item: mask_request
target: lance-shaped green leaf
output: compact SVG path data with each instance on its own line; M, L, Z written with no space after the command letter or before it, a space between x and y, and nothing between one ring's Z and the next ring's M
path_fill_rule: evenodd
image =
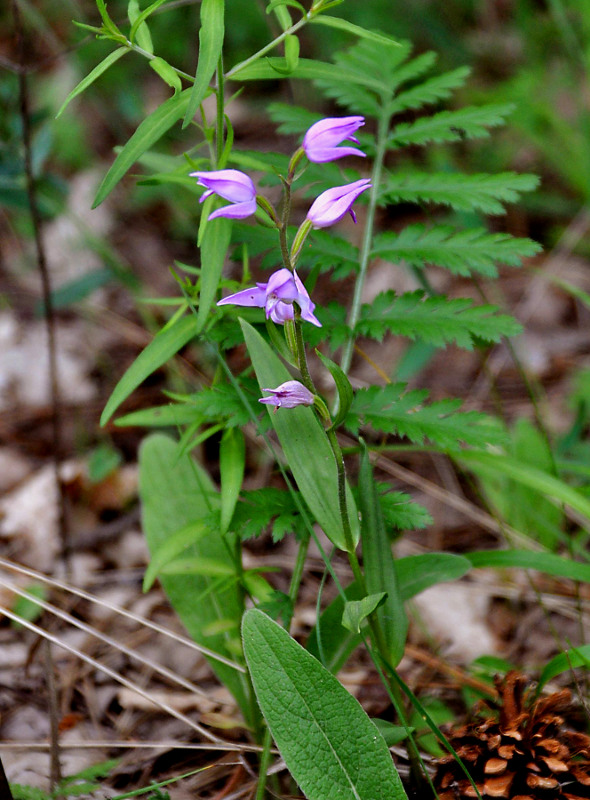
M128 47L121 47L108 54L86 77L82 79L68 95L62 104L56 115L56 119L60 116L71 101L73 99L84 91L111 66L123 56L130 51Z
M135 162L173 126L185 113L189 100L190 90L187 89L168 99L146 118L140 124L134 133L121 150L100 184L93 204L93 208L97 207L108 195Z
M408 622L399 588L390 539L386 532L377 490L373 476L368 450L365 445L362 453L359 477L361 524L361 536L366 585L370 596L384 591L387 595L386 601L376 610L376 616L384 636L390 662L395 666L401 660L404 651L408 626Z
M569 670L581 667L589 668L590 664L590 645L584 645L579 647L564 651L556 656L547 663L541 674L537 688L537 692L541 691L545 684L560 674Z
M191 90L189 103L187 107L183 124L183 129L191 122L205 96L211 80L215 72L222 50L224 38L224 20L225 0L202 0L200 14L201 27L199 33L199 53L195 81Z
M398 47L399 43L389 36L375 32L354 24L342 18L322 14L315 16L311 19L312 24L318 24L344 31L363 39L367 39L382 45L394 46Z
M241 429L235 428L226 428L222 436L220 447L221 507L220 533L225 535L229 527L239 495L244 475L245 463L245 440Z
M195 322L193 317L183 317L171 325L163 328L146 347L124 374L115 387L101 415L100 425L105 425L118 407L146 378L179 351L195 334Z
M244 650L259 704L275 741L289 770L308 800L402 800L407 798L386 744L378 730L357 701L315 658L290 637L286 631L257 609L252 609L244 615L242 630Z
M582 582L590 583L590 564L577 562L569 558L546 552L535 552L528 550L510 550L477 551L465 554L465 558L469 560L474 568L509 568L528 569L543 572L556 577L560 577Z
M279 409L276 413L269 410L270 418L278 437L290 469L309 509L332 543L342 549L347 549L338 502L338 484L336 462L325 432L313 411L308 407L300 406L292 409ZM272 349L254 328L242 319L241 324L249 354L261 389L277 387L292 378ZM347 502L354 543L358 542L360 533L354 500L347 486Z
M207 222L200 244L201 250L201 271L199 301L196 330L197 334L202 331L206 323L217 292L227 251L229 246L232 226L231 220L226 218L216 218Z
M332 423L332 428L337 428L344 420L350 408L353 398L353 390L348 378L340 366L317 350L316 354L324 365L330 372L335 382L338 394L338 411Z

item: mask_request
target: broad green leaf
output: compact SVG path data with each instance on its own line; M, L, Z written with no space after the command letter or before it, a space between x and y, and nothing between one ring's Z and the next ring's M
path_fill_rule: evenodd
M406 795L386 744L378 730L357 701L315 658L290 637L286 631L257 609L251 609L244 615L242 630L244 650L259 704L275 741L289 770L308 800L393 800L404 800Z
M186 111L183 124L183 129L190 124L206 94L211 80L214 74L222 51L225 28L224 16L225 6L225 0L202 0L200 12L199 51L195 81L190 93L190 98Z
M142 441L139 454L139 485L142 508L142 525L150 552L155 555L175 533L203 523L204 519L219 508L219 497L207 473L188 455L179 455L178 443L163 434L152 434ZM203 575L161 575L160 581L174 609L194 641L233 661L240 649L235 629L243 613L243 603L237 583L223 581L223 588L219 588L219 579ZM234 695L248 724L256 727L257 715L250 702L251 687L246 676L223 662L210 658L211 665L218 677ZM237 569L230 554L231 549L214 530L189 544L183 552L189 558L210 559ZM233 626L233 630L211 632L214 625Z
M568 650L556 656L547 663L540 676L537 688L537 692L541 691L545 684L560 674L569 670L581 667L590 667L590 645L585 645Z
M385 529L382 512L370 462L368 450L365 445L362 452L359 476L359 500L361 515L361 534L363 562L367 590L371 596L386 592L387 597L377 610L375 615L383 633L390 663L395 667L403 657L408 627L408 622L399 588L391 543Z
M512 457L492 453L473 451L462 451L460 455L456 456L457 461L477 474L492 475L503 474L516 482L528 487L569 506L590 520L590 500L581 493L561 480L545 472L530 465L518 461Z
M71 101L73 99L84 91L111 66L123 56L130 51L128 47L121 47L108 54L86 77L82 79L68 95L62 104L56 115L56 119L60 116Z
M100 184L93 204L93 208L97 207L108 195L135 162L173 126L185 113L189 100L190 90L187 89L168 99L146 118L140 124L134 133L121 150Z
M427 553L396 559L395 565L399 588L402 600L408 600L431 586L444 582L458 579L471 570L472 563L469 557L448 553Z
M348 630L354 633L360 634L362 624L378 607L382 605L388 595L384 592L366 596L360 600L346 601L342 618L342 626Z
M469 560L475 568L487 567L498 568L515 568L530 569L543 572L556 577L560 577L583 582L590 583L590 563L582 563L574 561L568 558L545 552L536 552L525 550L495 550L491 551L478 551L465 554L465 558Z
M292 409L279 409L277 413L269 411L269 415L282 447L289 467L310 510L330 541L341 549L346 549L346 545L341 517L339 512L337 470L334 456L326 435L313 410L308 407L300 406ZM258 382L261 390L267 387L273 388L290 379L290 375L272 349L252 326L241 319L241 324L249 354L252 361ZM354 501L348 489L347 494L348 508L354 543L358 542L360 534Z
M209 529L200 521L190 523L174 533L168 534L165 541L158 547L152 551L150 561L144 575L142 588L145 593L151 588L156 578L166 565L191 545L196 544L201 538L209 533Z
M398 42L389 36L365 29L342 18L334 17L327 15L317 15L311 19L312 24L316 24L323 25L344 31L358 37L382 44L387 45L399 46Z
M197 316L196 333L201 333L206 323L218 289L224 263L230 240L232 224L230 219L220 217L215 219L208 221L200 244L201 250L201 271L199 301Z
M100 425L105 425L122 402L153 372L166 362L195 336L195 319L191 316L186 316L176 321L173 325L163 328L146 347L124 374L115 387L101 415Z
M331 427L337 428L342 423L348 412L352 403L353 397L353 390L348 378L340 366L317 350L316 354L319 358L324 366L328 369L335 382L338 394L338 410Z
M191 558L185 557L180 558L170 561L160 569L160 574L171 575L200 575L212 577L236 577L235 566L201 556ZM236 620L224 620L222 624L224 628L229 628L235 626ZM194 600L207 602L209 592L207 589L203 594L202 598L195 597ZM211 630L210 625L206 630Z
M182 83L178 74L170 64L160 57L155 57L149 61L149 65L162 79L165 83L173 89L175 93L180 92L182 88Z
M243 480L245 468L245 439L240 428L226 428L222 436L220 447L221 502L220 533L225 534L229 527L239 495Z

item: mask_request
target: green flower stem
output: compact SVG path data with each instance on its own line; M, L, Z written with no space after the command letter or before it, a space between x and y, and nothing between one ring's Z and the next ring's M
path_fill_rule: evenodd
M223 63L222 56L219 57L216 73L217 72L216 115L216 165L219 169L224 148L224 127L225 123L224 114L224 86Z
M336 463L338 480L338 496L339 508L342 521L344 537L347 551L355 580L359 580L364 587L364 581L355 551L355 546L352 534L348 512L346 497L346 478L345 467L341 449L335 431L329 427L326 431L330 445L332 449Z
M250 57L239 63L229 70L225 75L225 79L232 79L239 71L244 69L254 63L276 47L290 35L294 34L312 20L317 12L313 13L310 11L296 23L276 37L273 41L266 45Z
M371 186L369 202L360 255L359 273L356 280L352 303L348 320L348 325L353 331L360 317L361 300L370 257L378 195L384 159L387 148L387 141L389 130L390 114L383 108L378 124L376 143L376 153L371 178ZM344 345L341 363L342 370L347 373L350 368L354 346L354 339L350 338Z
M302 333L301 316L300 310L294 303L294 327L296 354L299 368L304 386L315 395L317 391L314 385L309 372Z

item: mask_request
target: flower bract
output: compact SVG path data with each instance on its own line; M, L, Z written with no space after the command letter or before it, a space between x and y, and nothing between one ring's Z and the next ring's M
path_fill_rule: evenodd
M292 272L286 268L282 268L271 275L267 283L257 283L255 287L238 292L227 297L218 302L219 306L229 304L244 306L265 308L266 317L278 324L283 324L288 320L294 320L293 302L296 302L301 311L301 318L319 327L322 325L313 313L315 305L311 300L306 289L296 272Z
M300 405L310 406L314 404L314 395L301 383L295 380L291 380L279 385L276 389L264 388L263 391L271 393L270 397L259 398L259 402L266 404L275 406L275 412L279 407L288 408L293 408Z
M339 147L343 142L348 141L359 144L357 139L353 135L356 130L365 124L365 119L361 116L350 116L348 117L322 119L310 127L306 133L303 142L303 148L309 161L317 163L326 163L350 155L355 155L365 157L365 153L356 147L346 146Z
M328 189L318 196L308 211L307 218L312 224L314 228L321 228L330 226L338 222L349 212L356 223L356 217L352 209L352 205L358 196L371 186L370 179L362 179L346 185Z
M215 194L224 199L230 201L231 205L220 208L211 213L208 218L209 220L219 217L224 217L242 219L254 214L257 206L256 199L256 189L250 177L238 170L228 169L223 170L204 172L199 171L190 173L191 177L198 177L198 185L208 189L200 198L200 203Z

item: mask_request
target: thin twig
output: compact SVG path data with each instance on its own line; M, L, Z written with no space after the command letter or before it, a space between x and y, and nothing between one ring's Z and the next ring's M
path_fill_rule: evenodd
M50 642L45 639L45 669L47 685L49 714L50 720L50 786L53 793L62 779L60 753L59 730L59 708L56 683L55 680L55 666Z
M47 338L50 389L52 442L53 448L52 459L58 499L58 523L63 557L67 567L69 549L66 507L65 488L60 478L60 462L62 454L61 429L61 412L57 363L55 318L51 293L51 284L43 238L41 219L37 199L35 181L32 164L32 145L28 77L22 69L18 75L19 87L20 113L22 124L22 138L24 154L24 164L27 194L34 236L37 264L41 280ZM17 0L12 0L12 8L17 46L17 54L20 65L25 65L25 52L24 33Z

